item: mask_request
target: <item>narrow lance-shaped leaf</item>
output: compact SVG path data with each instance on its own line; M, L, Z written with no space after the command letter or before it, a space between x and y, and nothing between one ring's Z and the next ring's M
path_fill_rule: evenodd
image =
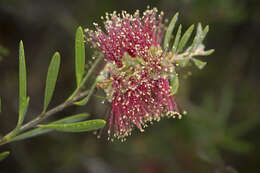
M201 43L202 41L203 43L203 39L204 40L206 36L209 31L209 26L208 25L204 28L203 33L203 35Z
M27 77L26 70L25 58L24 51L23 43L24 42L20 41L19 52L19 114L18 125L16 126L20 126L23 122L25 114L25 109L27 109L27 82L26 75Z
M203 51L201 55L202 56L207 56L212 54L212 52L213 54L215 50L213 49L209 49L211 50Z
M49 104L52 98L56 84L57 79L59 71L60 65L60 55L57 51L53 56L50 64L48 70L45 89L44 105L43 112L45 112L46 111Z
M167 29L164 40L164 48L168 48L169 46L170 41L172 34L173 31L176 23L177 22L179 13L176 13L170 22L170 23Z
M197 59L193 58L192 59L194 63L199 69L203 69L207 63Z
M25 106L22 112L21 111L21 116L24 117L25 117L26 114L28 109L30 98L31 97L27 97L26 100ZM20 125L22 125L22 122L19 123L18 121L19 126Z
M67 118L63 118L59 120L52 122L51 124L67 123L70 123L80 121L85 119L89 117L90 115L87 113L81 113L79 114L78 114L66 117Z
M197 27L197 30L196 35L193 41L191 51L193 51L197 49L202 43L206 36L209 30L209 26L207 25L202 31L202 27L200 22Z
M177 48L178 47L181 35L182 25L179 25L177 33L175 37L174 44L173 42L172 52L173 56L176 52Z
M182 52L183 49L186 45L188 41L189 40L192 33L194 29L194 25L191 25L184 34L181 39L178 47L177 52Z
M58 131L67 132L84 132L89 131L96 130L105 126L106 123L107 122L101 119L97 119L95 120L91 120L80 122L65 124L52 124L44 125L40 125L38 126L44 128L53 129Z
M196 50L201 43L202 41L203 33L201 23L198 23L197 30L196 31L196 35L193 41L191 51L192 51Z
M24 52L23 43L24 42L20 41L19 50L19 113L18 122L15 129L10 133L7 138L9 140L15 136L18 133L21 126L23 122L28 108L29 102L29 97L27 97L27 87L26 72L26 68Z
M4 160L7 156L8 158L8 155L11 153L9 151L5 151L5 152L0 153L0 161Z
M85 62L85 52L84 37L82 27L78 27L77 32L76 30L75 47L75 65L76 75L77 87L79 87L82 80L84 74Z
M45 134L54 130L55 129L49 129L38 127L38 128L25 132L13 138L10 142L13 141L23 140L29 138L37 136L44 134ZM89 114L87 113L82 113L80 114L74 115L58 120L51 123L49 124L56 124L67 123L71 123L81 121L88 118L89 116Z

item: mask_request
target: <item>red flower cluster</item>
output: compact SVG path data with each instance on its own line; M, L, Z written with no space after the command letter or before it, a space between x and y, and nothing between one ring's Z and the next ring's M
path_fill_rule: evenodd
M175 117L176 113L180 117L173 95L171 93L171 88L169 84L169 77L174 69L174 64L170 63L165 52L161 49L160 45L164 31L162 23L162 13L158 15L157 8L147 9L141 18L138 10L133 16L123 11L121 15L115 12L111 14L107 14L104 24L106 32L105 34L96 23L96 31L86 30L89 42L103 52L104 56L107 61L106 65L100 76L100 84L106 93L108 100L112 103L112 108L110 118L110 126L108 131L109 135L114 134L115 138L123 139L130 134L135 125L142 132L147 123L155 120L158 121L164 116L168 116Z
M123 11L121 15L114 12L111 14L106 14L106 20L104 24L107 33L104 33L97 24L93 23L96 27L97 31L96 32L86 30L90 37L88 41L90 41L104 53L105 58L116 63L118 67L122 67L121 57L126 53L133 57L139 56L145 59L147 55L147 51L153 46L159 46L162 38L161 26L162 20L162 14L157 17L157 10L155 9L145 11L143 17L141 18L137 10L133 16ZM94 39L94 41L91 40Z

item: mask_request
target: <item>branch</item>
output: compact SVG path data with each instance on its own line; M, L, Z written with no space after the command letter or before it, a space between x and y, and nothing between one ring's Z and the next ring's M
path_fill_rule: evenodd
M56 107L50 110L45 113L42 113L36 116L37 117L22 126L20 129L19 133L23 132L30 128L34 127L39 123L51 116L63 110L68 107L73 105L74 102L78 101L87 96L88 96L89 91L88 90L83 92L78 92L73 98L69 100L64 102ZM8 140L9 136L10 136L11 132L6 135L0 140L0 146L5 144L11 142L11 140Z
M71 97L61 104L54 108L46 112L42 112L42 113L36 116L36 118L21 126L17 135L21 133L22 132L26 131L26 130L34 127L39 123L51 116L57 113L70 106L74 105L74 103L86 97L90 98L93 93L93 88L95 88L97 84L97 82L94 82L91 87L91 89L86 91L82 91L82 87L83 88L85 83L94 70L95 68L102 59L102 58L100 55L95 61L94 63L84 78L79 88L77 88L75 92L71 95ZM0 146L6 144L10 142L12 142L12 131L6 135L2 138L0 140ZM89 100L88 98L87 102Z

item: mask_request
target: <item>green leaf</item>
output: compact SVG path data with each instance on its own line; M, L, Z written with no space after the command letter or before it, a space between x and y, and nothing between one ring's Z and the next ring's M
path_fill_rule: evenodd
M5 151L5 152L0 153L0 161L1 161L8 157L10 153L9 151Z
M20 40L19 53L19 113L18 126L20 126L23 122L25 115L25 114L27 107L27 85L26 72L26 68L24 52L23 42L21 41Z
M13 138L11 141L15 141L22 140L33 137L40 135L45 134L54 130L55 129L49 129L38 127L38 128L25 132ZM71 123L81 121L89 117L89 114L87 113L82 113L80 114L74 115L58 120L51 123L49 124L54 124Z
M49 104L52 98L56 84L57 79L59 71L60 65L60 55L57 51L53 56L50 64L48 70L45 89L44 105L43 112L45 112L46 111Z
M30 98L31 97L27 97L24 109L23 108L20 115L19 113L19 118L20 116L23 117L20 121L18 119L18 124L21 125L22 125L22 123L27 112L29 104Z
M169 43L172 35L173 30L178 19L178 17L179 13L176 13L170 22L170 23L167 29L164 40L164 47L165 49L169 47Z
M177 65L181 66L179 67L184 67L189 63L190 59L189 57L184 57L186 58L179 58L175 60Z
M202 41L203 33L201 23L199 23L197 27L196 34L196 35L193 41L191 51L193 51L197 49L201 43Z
M9 140L13 137L19 132L20 128L23 123L28 107L30 98L28 97L27 96L27 87L26 72L26 68L24 52L23 42L21 41L20 40L19 51L19 113L18 122L15 129L11 132L7 139Z
M193 51L197 49L202 43L206 36L209 30L209 26L207 25L204 29L203 31L202 28L201 23L199 23L197 27L196 35L193 41L191 51Z
M106 121L101 119L97 119L95 120L91 120L79 122L66 124L53 124L43 125L39 125L39 127L50 129L53 129L58 131L67 132L84 132L89 131L96 130L105 126L106 122Z
M201 42L203 42L203 40L204 40L206 36L209 31L209 26L208 25L204 28L203 33L203 37Z
M182 52L183 49L186 45L188 41L189 40L192 33L194 29L194 25L191 25L184 34L181 39L178 47L177 52Z
M177 33L175 37L174 44L173 42L172 52L173 56L176 52L177 48L178 47L181 35L182 25L179 25Z
M82 80L83 74L84 76L85 60L85 52L84 37L82 27L78 27L76 32L75 45L75 63L76 73L77 87L79 87Z
M175 71L171 78L170 82L171 86L171 94L173 95L177 93L179 86L179 80L178 75Z
M194 63L199 69L203 69L207 63L197 59L193 58L192 59Z
M52 122L51 124L67 123L77 122L85 119L89 117L90 115L87 113L81 113L79 114L74 115L64 118L63 118L59 120Z
M81 100L74 103L75 105L82 106L86 105L86 104L89 100L90 96L89 95L87 96Z
M213 54L215 50L214 49L210 49L210 50L205 51L200 55L203 56L207 56L212 54L212 52Z

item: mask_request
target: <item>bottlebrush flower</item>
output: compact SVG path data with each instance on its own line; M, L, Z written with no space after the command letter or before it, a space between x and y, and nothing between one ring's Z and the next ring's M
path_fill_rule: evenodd
M105 32L95 23L96 31L86 29L87 37L87 41L102 52L107 63L104 68L99 77L99 85L106 93L107 98L111 104L111 110L109 128L108 133L110 137L124 140L126 136L130 135L135 125L141 132L148 124L148 122L159 121L163 116L175 117L176 114L181 119L175 100L175 96L171 92L171 88L169 83L169 79L174 70L175 66L168 54L160 46L165 29L162 23L163 12L158 15L158 10L155 8L151 9L147 9L141 17L138 9L132 16L124 11L120 14L114 12L111 14L106 14L106 19L104 22Z

